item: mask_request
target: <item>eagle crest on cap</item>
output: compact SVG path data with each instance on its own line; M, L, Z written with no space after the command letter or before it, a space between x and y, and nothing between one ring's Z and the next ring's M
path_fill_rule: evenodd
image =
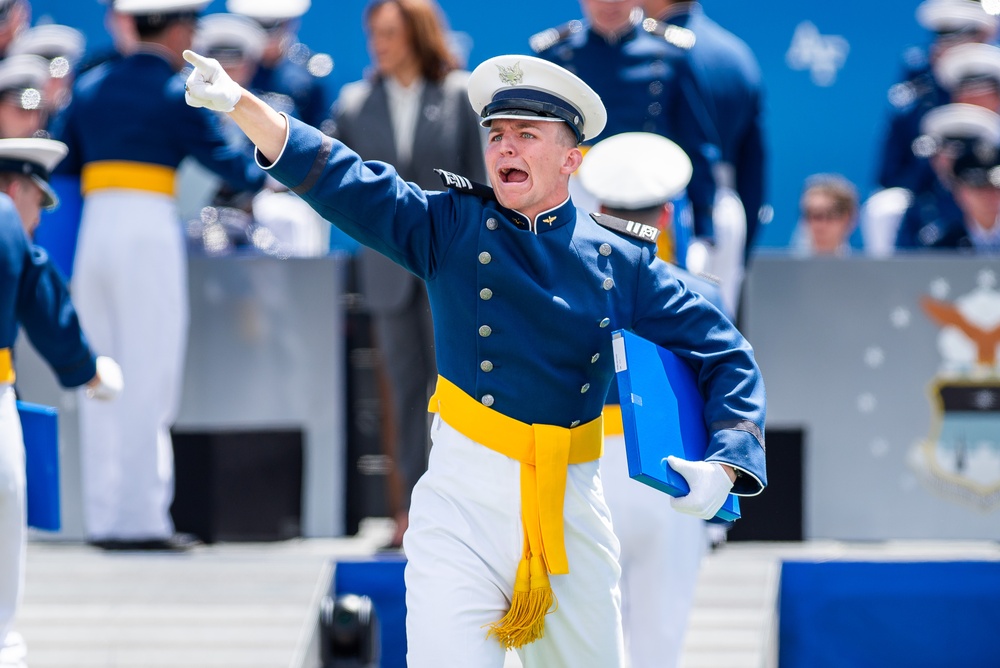
M500 81L504 84L512 86L518 85L523 82L523 72L520 67L520 63L516 62L512 66L506 67L502 65L497 65L499 72Z

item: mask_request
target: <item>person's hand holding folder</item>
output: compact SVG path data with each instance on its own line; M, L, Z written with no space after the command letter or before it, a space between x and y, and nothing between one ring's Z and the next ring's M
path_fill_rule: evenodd
M671 497L671 505L675 510L707 520L714 517L726 501L735 481L735 473L729 473L733 470L717 462L690 461L671 455L666 458L668 465L686 480L690 488L690 492L682 497Z

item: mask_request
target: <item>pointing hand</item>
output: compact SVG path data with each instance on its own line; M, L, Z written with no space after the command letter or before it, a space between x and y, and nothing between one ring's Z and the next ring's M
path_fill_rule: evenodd
M184 50L183 58L195 68L188 77L185 87L185 97L187 104L193 107L203 107L222 112L231 112L242 96L243 90L225 71L217 60L204 57L190 50Z

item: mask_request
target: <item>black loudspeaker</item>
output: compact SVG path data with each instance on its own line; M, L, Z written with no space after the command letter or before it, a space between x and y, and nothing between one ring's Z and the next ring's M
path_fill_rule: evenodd
M275 430L269 431L178 432L172 433L175 467L175 497L170 511L177 531L194 534L207 543L222 541L265 541L282 540L300 536L303 465L303 436L301 430Z
M803 491L804 463L803 456L804 432L800 429L780 429L766 428L767 464L768 487L757 497L740 497L741 515L726 535L730 541L803 541Z
M351 535L357 534L362 518L388 516L388 476L392 469L392 463L382 444L382 395L380 391L379 358L372 333L371 318L364 308L361 295L352 288L357 282L352 278L344 298L346 330L346 399L347 433L346 452L345 533Z

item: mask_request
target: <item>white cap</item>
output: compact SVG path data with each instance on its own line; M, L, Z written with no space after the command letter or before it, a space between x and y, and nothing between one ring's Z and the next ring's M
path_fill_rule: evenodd
M7 55L32 54L41 56L49 60L61 56L73 61L77 60L84 54L86 43L84 34L78 30L67 25L55 24L41 24L28 29L19 34L7 49Z
M227 0L226 7L228 12L244 15L264 23L283 21L298 18L305 14L311 5L310 0Z
M577 173L581 184L600 204L617 209L642 209L666 203L682 193L690 181L692 174L692 164L686 153L675 143L660 135L642 132L630 132L614 135L595 144L587 153Z
M968 43L955 46L944 52L936 62L934 68L935 77L944 88L953 92L960 84L969 79L990 79L1000 84L1000 47L983 43Z
M224 61L228 59L259 61L267 44L267 33L253 20L241 15L222 13L215 13L204 16L199 20L193 44L193 50L204 55Z
M517 55L504 55L488 59L475 68L468 81L468 96L475 111L481 115L481 124L488 127L491 121L497 119L522 119L526 117L548 121L564 121L572 128L581 142L592 140L604 129L607 119L606 109L597 93L578 77L562 67L536 57Z
M918 23L926 29L934 32L943 33L961 32L972 30L992 31L996 29L998 21L997 17L986 13L981 4L972 0L926 0L917 7L916 16Z
M69 148L62 142L45 138L11 138L9 139L0 139L0 172L12 172L27 175L38 185L46 196L43 204L43 208L54 208L58 203L58 198L48 182L51 172L66 155Z
M46 24L33 27L21 33L7 48L7 57L25 54L37 55L49 61L49 73L54 78L61 78L69 74L73 66L84 54L86 42L83 33L69 26L56 24Z
M0 60L0 94L15 93L19 96L17 101L23 109L39 109L43 104L42 92L50 77L49 62L40 56L28 54L22 54L13 56Z
M113 9L117 12L132 15L143 15L166 14L193 12L199 12L209 4L211 0L114 0Z
M991 144L1000 144L1000 115L980 106L961 103L953 103L934 108L927 112L921 122L921 130L923 134L933 138L939 142L950 140L969 140L982 139Z

